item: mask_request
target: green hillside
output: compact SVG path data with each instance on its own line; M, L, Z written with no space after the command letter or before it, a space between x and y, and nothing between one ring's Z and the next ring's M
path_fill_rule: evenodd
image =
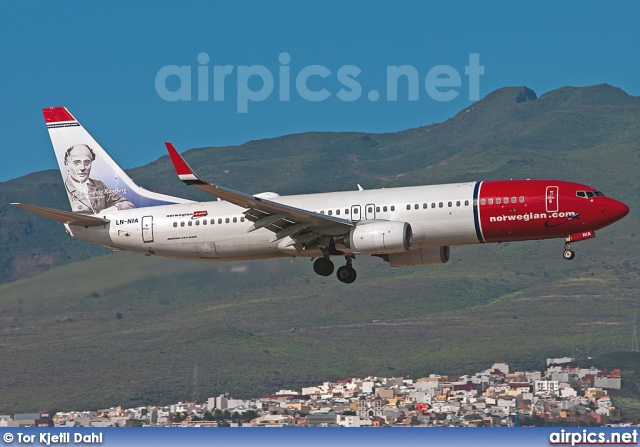
M419 376L431 373L470 373L502 360L517 367L539 367L546 356L592 356L630 349L632 312L640 309L639 291L640 215L640 99L608 85L581 88L562 88L539 97L525 87L499 89L444 123L391 134L307 133L251 142L237 147L192 149L184 155L203 177L246 192L276 191L282 194L366 188L502 178L558 178L590 184L630 205L631 212L625 219L599 232L596 239L575 244L576 260L564 261L561 240L452 248L451 262L443 266L396 270L377 258L357 257L358 281L350 286L313 274L309 261L301 259L237 263L188 262L119 253L100 256L108 251L67 237L60 225L8 205L13 201L69 209L58 171L45 171L0 184L0 348L0 413L172 402L191 398L194 363L198 364L201 399L224 391L246 397L297 386L357 375ZM205 200L209 198L180 183L166 156L129 174L144 187L164 193Z
M534 92L524 87L503 88L492 93L444 123L388 134L311 132L249 142L240 146L193 149L186 152L185 157L201 176L235 189L252 193L274 191L284 194L320 192L355 188L357 183L367 188L511 178L558 178L591 184L629 204L632 210L638 209L640 118L640 99L607 84L592 87L576 88L567 87L550 92L537 99ZM0 183L0 283L39 273L53 266L106 253L105 249L69 239L58 224L11 207L9 202L22 202L62 209L69 209L59 172L51 170ZM208 196L185 186L178 179L168 157L164 155L151 164L128 171L141 186L160 192L200 200L211 200Z

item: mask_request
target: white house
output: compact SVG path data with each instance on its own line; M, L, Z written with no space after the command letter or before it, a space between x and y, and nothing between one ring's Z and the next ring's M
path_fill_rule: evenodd
M557 395L559 388L559 382L552 380L536 380L534 383L534 394L543 393L549 393L553 395Z
M347 416L337 415L337 421L338 425L342 427L353 427L372 426L372 420L367 418L363 419L357 416Z

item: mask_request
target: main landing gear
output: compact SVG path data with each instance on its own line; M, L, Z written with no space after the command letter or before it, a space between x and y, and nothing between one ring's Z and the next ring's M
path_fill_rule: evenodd
M346 265L339 267L336 273L338 280L344 283L349 284L354 282L357 276L356 272L352 265L353 256L345 256L346 261ZM330 276L334 270L334 265L328 256L316 259L313 265L314 272L319 275L324 276Z
M337 279L344 283L349 284L354 282L357 276L356 270L352 267L352 260L355 258L352 256L345 256L346 261L346 265L341 267L337 271Z
M323 257L315 260L313 267L315 273L322 276L329 276L333 273L334 269L334 265L332 261L327 257Z
M566 260L572 260L575 256L575 252L571 250L571 248L570 243L566 242L564 247L563 256Z

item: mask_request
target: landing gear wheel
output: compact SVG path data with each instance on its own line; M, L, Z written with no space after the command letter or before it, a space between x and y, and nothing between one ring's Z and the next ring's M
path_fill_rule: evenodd
M336 275L339 281L344 283L349 284L354 282L357 276L355 269L349 266L341 266L337 271Z
M574 252L570 249L565 249L563 253L563 257L567 260L572 260L575 256L575 252Z
M333 273L334 269L334 265L332 261L328 258L319 258L314 262L313 267L315 273L322 276L329 276Z

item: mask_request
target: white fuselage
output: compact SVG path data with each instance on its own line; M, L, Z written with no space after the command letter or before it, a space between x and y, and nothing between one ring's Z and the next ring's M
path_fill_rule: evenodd
M318 256L321 252L305 250L299 251L293 246L286 246L290 241L289 237L272 243L273 233L265 228L246 233L252 223L244 218L244 209L224 201L212 201L160 206L120 211L102 216L111 221L105 227L89 227L67 226L72 236L112 248L162 256L186 259L234 260L259 259L292 256ZM473 193L475 182L465 183L285 196L268 197L272 201L356 222L378 220L409 222L413 231L413 248L478 243L473 214ZM358 254L340 245L345 254Z

